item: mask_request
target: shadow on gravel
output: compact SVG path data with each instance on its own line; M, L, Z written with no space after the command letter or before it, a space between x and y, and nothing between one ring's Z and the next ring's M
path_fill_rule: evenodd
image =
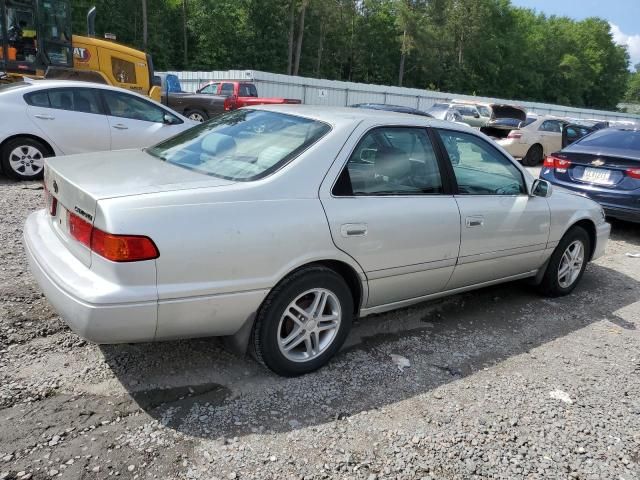
M557 339L596 322L609 321L612 328L635 328L634 324L618 316L617 311L637 301L640 296L640 282L618 271L596 264L590 264L581 284L572 295L557 299L542 298L524 282L509 283L357 321L344 349L328 366L312 374L292 379L279 378L260 367L251 358L239 358L224 349L219 339L202 339L151 344L101 346L102 351L108 364L139 407L169 427L187 434L211 439L256 433L286 431L343 418L361 411L375 409L419 395ZM390 360L391 352L410 358L411 367L401 372ZM614 235L625 237L625 241L640 247L640 236L630 228Z

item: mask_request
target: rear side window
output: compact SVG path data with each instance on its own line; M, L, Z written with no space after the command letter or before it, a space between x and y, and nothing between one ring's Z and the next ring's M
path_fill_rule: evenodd
M441 194L444 190L435 152L426 131L419 128L389 127L374 129L364 136L351 155L333 190L334 196L364 196Z
M50 104L48 94L46 91L39 91L24 95L25 100L28 104L33 106L49 108Z
M252 84L240 84L239 89L239 96L242 97L258 97L258 95L256 87Z
M221 89L220 95L230 96L234 94L234 88L233 84L229 83L223 83Z
M548 120L543 122L539 128L539 131L551 132L556 133L561 133L561 129L560 122L555 120Z
M97 95L94 90L82 88L68 88L64 89L54 89L35 92L25 95L25 99L29 105L40 107L72 111L83 113L102 114L102 109Z

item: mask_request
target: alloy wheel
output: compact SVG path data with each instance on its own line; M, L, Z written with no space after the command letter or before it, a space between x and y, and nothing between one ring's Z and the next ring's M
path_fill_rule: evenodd
M41 172L44 166L44 154L38 149L29 145L23 145L15 148L9 153L9 164L14 171L24 176L34 176Z
M193 112L195 113L191 113L188 118L194 121L201 123L205 121L204 117L199 113Z
M296 297L287 307L281 317L278 328L278 345L281 352L288 360L296 362L305 362L316 358L328 349L335 339L339 329L342 317L341 306L337 296L328 289L315 288L307 291Z
M583 243L579 240L575 240L565 249L558 267L558 284L563 288L569 288L578 279L584 263L584 253L585 251Z

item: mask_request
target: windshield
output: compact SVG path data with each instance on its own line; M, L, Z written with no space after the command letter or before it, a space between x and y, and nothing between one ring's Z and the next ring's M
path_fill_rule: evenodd
M202 124L147 150L148 153L170 163L206 174L230 180L249 181L265 177L298 155L328 132L331 128L325 123L290 115L267 111L242 109L222 115Z

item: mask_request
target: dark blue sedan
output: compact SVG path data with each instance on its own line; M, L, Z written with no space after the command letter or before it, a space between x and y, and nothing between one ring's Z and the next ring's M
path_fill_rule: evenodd
M601 204L607 216L633 222L640 222L640 130L606 128L592 133L580 139L562 150L547 157L541 170L540 177L554 184L582 194Z

